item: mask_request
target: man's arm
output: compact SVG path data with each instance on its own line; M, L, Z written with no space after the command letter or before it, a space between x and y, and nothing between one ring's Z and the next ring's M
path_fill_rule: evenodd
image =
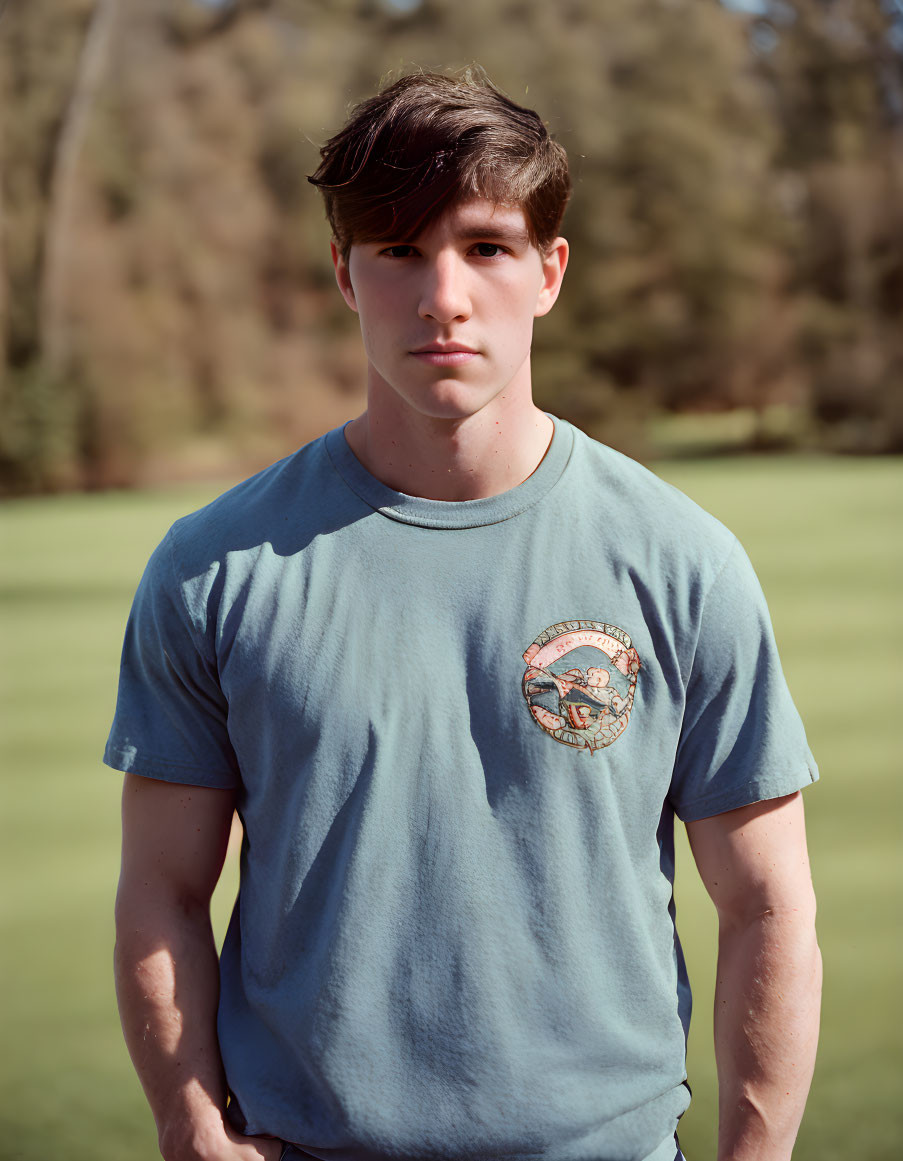
M225 1121L226 1087L215 1028L220 979L208 905L225 857L234 806L234 792L168 783L126 774L122 809L123 831L122 867L116 904L115 974L120 1013L126 1042L157 1124L160 1152L167 1161L276 1161L283 1147L277 1140L243 1137Z
M686 824L696 864L719 916L719 947L714 1019L715 1045L719 1084L719 1161L789 1161L802 1116L814 1066L818 1032L822 967L815 932L815 902L809 869L801 793L759 803Z

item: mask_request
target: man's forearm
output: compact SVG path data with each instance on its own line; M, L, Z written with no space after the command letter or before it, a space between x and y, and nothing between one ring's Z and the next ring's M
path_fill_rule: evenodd
M715 1002L715 1042L719 1082L719 1161L787 1161L791 1155L812 1077L818 1033L821 985L821 959L815 936L814 908L795 910L771 909L738 925L722 917Z
M155 909L131 904L127 897L118 903L115 969L118 1001L125 1039L157 1125L161 1152L168 1161L192 1160L205 1156L205 1145L222 1136L226 1090L216 1031L216 1018L219 984L216 951L207 908L182 905Z

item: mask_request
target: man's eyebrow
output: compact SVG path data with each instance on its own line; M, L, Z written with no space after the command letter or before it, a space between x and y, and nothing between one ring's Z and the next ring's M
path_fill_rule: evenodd
M470 240L489 239L503 241L515 244L528 244L530 239L526 229L514 226L496 225L490 222L464 223L454 230L454 236L460 240Z
M489 240L503 242L516 246L527 246L530 242L529 232L522 227L499 225L488 222L463 223L452 231L454 238L459 241L472 241ZM397 245L416 245L420 234L414 236L388 235L383 238L373 240L371 244L385 244L393 242Z

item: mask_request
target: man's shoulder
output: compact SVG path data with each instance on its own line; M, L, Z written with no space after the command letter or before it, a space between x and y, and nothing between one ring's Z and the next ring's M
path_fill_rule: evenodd
M333 470L325 450L325 437L321 436L230 488L202 507L178 519L170 529L169 538L172 550L186 567L197 566L201 561L222 560L227 554L258 550L264 544L270 544L278 554L294 549L298 543L315 535L317 526L328 518L328 493Z
M708 560L716 566L726 559L736 544L736 538L726 526L692 499L639 462L578 430L575 437L576 467L575 477L582 489L591 489L592 495L587 497L605 529L618 536L624 546L697 561Z

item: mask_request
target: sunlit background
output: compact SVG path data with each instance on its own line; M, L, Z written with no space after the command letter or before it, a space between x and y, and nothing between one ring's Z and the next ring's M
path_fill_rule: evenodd
M539 110L571 156L576 189L564 223L573 254L561 300L537 328L533 373L539 403L649 465L727 522L746 544L766 589L789 679L824 777L806 796L826 966L825 1018L819 1066L795 1161L897 1161L903 1153L903 935L900 760L903 388L903 0L331 0L0 0L0 813L3 896L0 902L0 1161L152 1161L154 1133L119 1034L111 983L112 901L118 862L118 777L98 764L112 712L122 628L142 564L171 521L234 481L359 412L364 368L355 322L334 289L321 201L307 181L322 143L383 79L415 69L482 66L508 95ZM709 1039L714 920L683 849L678 911L698 1000L688 1062L695 1100L680 1134L689 1161L714 1161L715 1078ZM216 902L221 927L235 889L233 861Z

